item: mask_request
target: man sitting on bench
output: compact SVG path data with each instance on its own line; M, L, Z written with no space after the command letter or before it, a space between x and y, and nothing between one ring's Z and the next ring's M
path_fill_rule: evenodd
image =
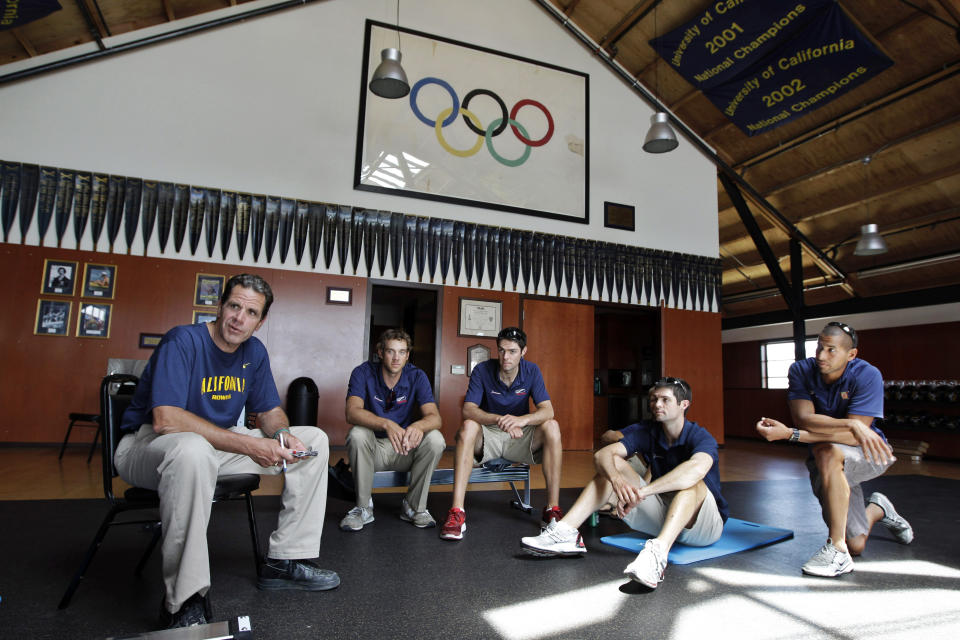
M562 449L559 423L554 418L553 408L539 368L523 358L527 351L527 337L521 329L509 326L497 335L499 360L490 360L477 364L471 375L462 411L464 422L457 434L455 460L453 503L440 533L441 538L448 540L461 540L466 527L464 506L466 488L475 462L479 464L499 458L530 464L542 463L548 497L543 513L543 527L564 516L558 505L561 473ZM532 413L528 413L531 398L537 409Z
M422 528L437 526L427 509L427 500L432 474L445 448L445 443L440 430L441 420L429 381L423 371L408 362L412 341L409 335L401 329L389 329L382 334L376 346L381 363L366 362L356 367L350 377L346 402L346 421L353 426L347 434L347 445L356 491L357 502L339 524L343 531L358 531L374 520L371 494L375 470L411 471L409 491L402 503L400 518ZM419 407L422 417L414 422L414 407Z
M647 541L637 557L624 571L631 579L654 589L663 579L669 551L675 541L694 546L707 546L719 540L728 516L728 506L720 491L717 442L709 432L684 417L693 395L689 384L678 378L665 377L658 380L650 390L648 400L654 420L643 420L624 429L622 439L604 447L595 454L596 475L584 489L566 516L537 536L521 538L524 550L533 555L547 557L580 555L587 551L577 529L589 515L606 503L616 504L619 515L632 529L656 536ZM641 455L647 464L647 474L642 478L625 460L635 453Z

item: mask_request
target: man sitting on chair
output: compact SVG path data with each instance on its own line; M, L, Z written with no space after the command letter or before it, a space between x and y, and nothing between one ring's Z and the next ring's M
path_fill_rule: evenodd
M675 541L694 546L707 546L719 540L728 516L728 506L720 491L717 441L704 429L684 417L693 395L690 386L682 379L667 377L659 379L650 390L648 400L654 419L641 421L622 430L623 438L600 449L594 456L597 473L580 495L565 517L542 532L539 536L522 538L523 549L533 555L546 557L579 555L587 551L577 529L585 519L604 504L616 504L619 516L633 529L653 536L623 572L633 580L654 589L662 581L669 551ZM626 460L635 453L639 454L648 466L645 476L641 478Z
M543 527L563 516L558 504L561 472L562 449L559 423L554 418L553 408L539 368L523 358L527 351L527 336L520 328L509 327L499 332L497 339L499 360L488 360L475 366L471 375L462 411L463 423L457 434L455 460L453 503L439 536L447 540L461 540L466 527L464 506L466 489L475 462L480 464L498 458L530 464L542 463L547 493L547 504L543 511ZM534 412L529 412L531 398L536 408Z
M162 529L162 570L165 590L160 623L163 628L205 624L211 615L207 595L210 585L207 530L214 490L219 475L255 473L273 475L286 471L278 529L271 534L268 553L261 567L257 588L266 590L293 589L314 591L336 588L341 580L335 572L319 568L307 559L318 556L326 501L328 438L322 430L307 426L291 427L280 401L264 345L252 334L263 325L274 296L270 287L260 276L245 274L232 277L224 286L216 321L176 327L166 334L148 362L129 408L124 413L121 429L125 432L114 457L120 476L130 484L159 492ZM256 430L236 425L242 410L257 414ZM318 450L317 460L294 458L293 451Z
M427 500L433 472L445 448L439 412L426 374L408 361L412 344L410 336L402 329L389 329L382 334L376 346L381 363L366 362L356 367L351 374L346 399L346 421L353 426L347 434L347 445L356 491L357 503L341 521L340 528L345 531L358 531L374 520L371 495L374 473L381 470L410 471L410 483L407 495L402 502L400 518L420 528L433 527L437 524L427 509ZM414 422L414 408L418 408L423 416Z

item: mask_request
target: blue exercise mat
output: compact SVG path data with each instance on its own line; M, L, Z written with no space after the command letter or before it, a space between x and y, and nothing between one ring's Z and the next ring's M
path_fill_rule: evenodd
M730 517L725 524L723 533L720 539L712 545L705 547L688 546L681 543L675 543L668 555L668 563L682 565L731 554L762 546L779 542L793 537L793 531L750 522ZM627 533L602 537L600 542L620 548L637 554L651 536L635 531Z

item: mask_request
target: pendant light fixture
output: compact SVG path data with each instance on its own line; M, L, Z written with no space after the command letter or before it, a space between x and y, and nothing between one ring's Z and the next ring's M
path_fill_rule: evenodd
M878 230L878 225L874 223L869 223L861 226L861 236L855 247L854 254L858 256L868 256L882 254L887 252L888 248L884 239ZM872 160L872 156L867 156L862 160L865 167L865 183L868 189L870 184L869 164ZM870 219L869 199L865 197L864 202L867 212L866 220Z
M654 58L655 72L655 86L656 92L654 96L658 110L651 118L651 126L645 138L642 148L649 153L663 153L671 151L677 147L679 143L676 135L669 123L669 116L660 102L659 67L656 54ZM658 38L657 14L659 1L654 7L654 39Z
M378 96L390 99L404 98L411 90L405 73L401 65L400 37L399 26L399 0L397 0L397 48L386 48L381 51L381 62L374 72L369 84L370 91Z

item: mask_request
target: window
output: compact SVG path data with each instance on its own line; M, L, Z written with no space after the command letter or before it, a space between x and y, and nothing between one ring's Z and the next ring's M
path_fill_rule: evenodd
M761 360L763 384L763 388L782 389L788 388L788 371L790 366L794 361L794 344L792 340L786 341L774 341L763 343L761 347ZM805 340L805 347L806 357L811 357L815 355L817 344L817 337Z

